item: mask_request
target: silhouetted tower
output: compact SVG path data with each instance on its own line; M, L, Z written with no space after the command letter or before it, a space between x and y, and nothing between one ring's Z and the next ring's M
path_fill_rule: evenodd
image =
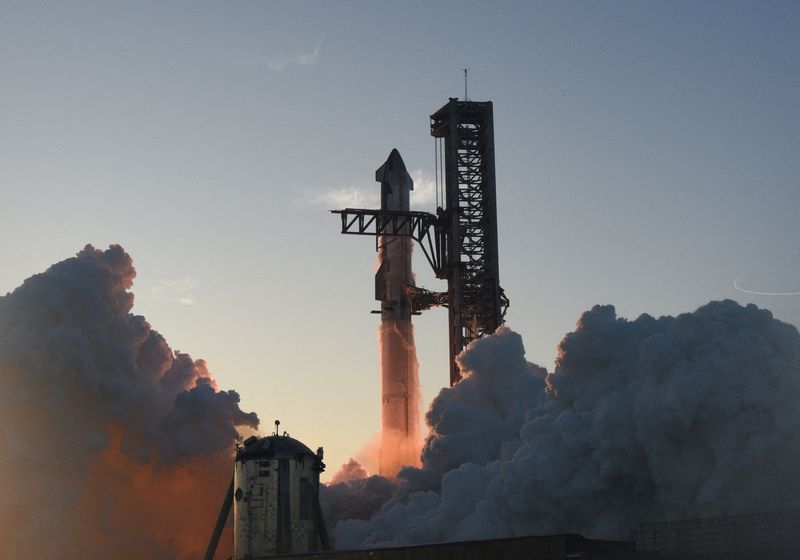
M444 139L445 202L444 217L447 232L445 268L448 284L450 359L451 385L461 378L454 358L472 341L493 332L502 324L506 301L499 284L497 221L493 127L493 107L491 102L460 101L456 98L450 98L449 102L431 116L431 136Z

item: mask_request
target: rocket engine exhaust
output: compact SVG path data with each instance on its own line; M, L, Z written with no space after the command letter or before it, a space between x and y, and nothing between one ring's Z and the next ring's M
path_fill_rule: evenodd
M393 478L403 466L419 466L421 445L419 419L420 391L414 334L411 319L412 309L407 287L415 285L411 266L412 240L407 236L384 235L378 238L379 248L379 268L375 278L376 300L381 302L381 324L379 328L379 338L381 362L381 441L379 455L379 475ZM413 182L398 151L393 149L387 160L376 172L376 181L381 182L381 211L409 211L409 197Z

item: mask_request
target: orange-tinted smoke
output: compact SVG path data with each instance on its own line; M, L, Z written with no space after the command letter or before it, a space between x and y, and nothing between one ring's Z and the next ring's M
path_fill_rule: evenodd
M153 462L143 463L132 461L120 450L125 434L124 427L114 425L109 429L111 438L109 447L93 460L89 480L76 510L85 538L81 557L96 558L110 557L124 559L159 558L174 558L178 560L194 560L203 556L231 476L233 457L231 452L225 451L204 458L167 466L159 466ZM217 552L217 558L228 558L232 552L232 537L229 528L221 539ZM114 531L104 531L106 525Z
M131 314L133 294L128 291L135 276L132 260L118 245L103 251L88 246L76 255L29 279L11 294L0 297L0 450L0 559L72 560L117 559L179 560L202 557L232 473L234 443L239 429L256 429L259 418L240 409L238 393L220 390L203 361L173 350L143 317ZM217 558L228 558L230 538L224 538Z

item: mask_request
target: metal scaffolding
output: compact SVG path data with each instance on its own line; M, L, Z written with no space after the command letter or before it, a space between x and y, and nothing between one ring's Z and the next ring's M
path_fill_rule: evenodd
M367 209L355 209L349 208L342 210L334 210L330 212L341 215L342 226L341 234L371 235L376 236L376 244L381 236L410 236L419 243L428 261L438 278L446 278L443 271L445 234L441 227L437 227L437 218L432 214L425 212L403 211L387 211Z
M431 136L444 139L445 201L444 217L447 222L445 267L448 283L451 385L461 378L455 358L465 346L476 339L493 332L503 323L508 301L499 285L496 197L493 128L493 108L491 102L460 101L452 97L448 103L431 116Z

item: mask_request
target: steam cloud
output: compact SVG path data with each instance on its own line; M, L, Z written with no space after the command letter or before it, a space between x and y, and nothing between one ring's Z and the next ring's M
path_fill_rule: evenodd
M800 507L800 333L794 327L774 319L768 311L723 300L677 317L619 319L611 306L595 306L561 342L554 373L526 361L521 337L507 328L472 344L459 358L464 380L438 394L426 416L431 430L422 453L422 467L402 469L396 482L368 474L353 461L333 484L323 489L323 508L339 549L520 535L574 532L592 537L627 538L637 522ZM195 558L201 556L230 474L231 446L238 426L256 428L259 419L240 410L236 392L219 390L204 362L174 351L142 317L132 315L134 264L118 245L103 252L90 247L28 280L14 292L0 298L0 522L1 557L54 559L101 558Z
M359 478L324 488L322 499L339 549L540 534L573 532L596 538L629 538L634 525L648 521L777 510L800 506L800 335L795 327L774 319L768 311L727 301L709 303L692 313L656 319L645 314L633 321L617 318L612 306L597 306L582 315L574 332L567 334L559 346L555 371L551 373L525 360L521 337L507 328L474 343L459 357L464 379L454 387L441 390L426 417L431 430L422 453L422 468L402 470L396 485L379 477Z
M133 294L128 291L136 273L131 259L119 245L102 252L87 245L77 256L58 263L0 299L0 449L0 557L55 559L102 558L196 558L202 555L229 479L236 425L256 429L257 415L240 411L238 393L219 390L204 362L171 350L166 341L140 316L132 315Z

